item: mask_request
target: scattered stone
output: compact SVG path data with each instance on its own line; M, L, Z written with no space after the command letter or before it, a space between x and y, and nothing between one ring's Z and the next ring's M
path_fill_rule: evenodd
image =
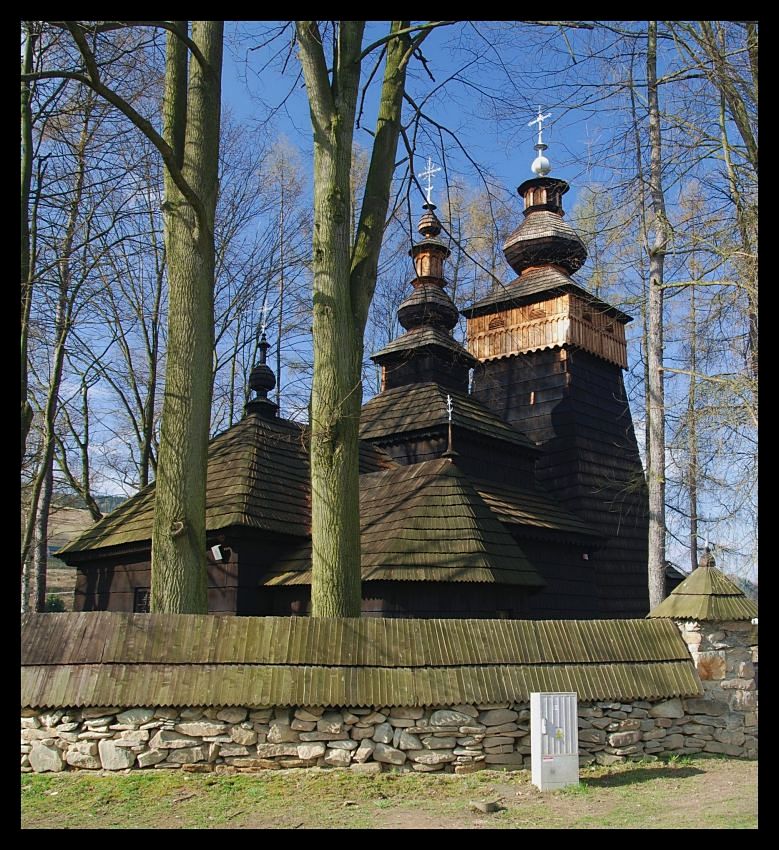
M98 756L98 748L97 744L90 742L79 742L68 749L65 755L65 760L69 765L78 769L101 769L101 762Z
M132 767L136 760L136 754L129 749L124 747L118 747L115 742L108 740L101 740L98 745L100 759L103 769L108 770L120 770Z
M294 714L295 718L304 721L310 721L317 722L324 712L324 707L302 707L295 710Z
M513 746L514 742L514 738L507 736L499 736L491 736L483 738L483 746L486 748L505 745Z
M328 743L329 748L351 751L356 750L359 746L358 742L350 739L344 740L335 740Z
M434 764L431 765L420 762L416 762L411 764L412 769L418 772L432 772L439 771L443 770L445 766L444 763Z
M485 755L485 763L489 765L515 765L522 766L524 758L522 753L517 751L509 753L489 754Z
M231 761L232 766L239 769L280 769L281 765L277 762L270 758L236 758Z
M97 731L85 731L87 732L78 733L77 738L79 740L99 740L112 738L114 733L107 731L103 732Z
M195 764L184 764L180 767L183 772L194 773L209 773L214 772L215 768L214 764L202 763Z
M483 801L472 801L470 805L475 811L479 811L485 813L493 813L498 811L502 808L498 801L491 801L487 802Z
M489 754L510 753L514 751L512 743L507 745L503 745L493 746L489 747L485 746L484 749L485 754Z
M428 735L422 738L420 745L415 749L420 749L424 748L429 749L451 749L457 745L457 739L453 736Z
M461 735L473 735L482 733L486 731L487 727L482 724L477 724L472 722L472 723L460 726L458 730Z
M663 745L665 749L672 750L678 749L684 747L685 737L681 734L669 734L663 740Z
M314 731L317 727L317 721L304 721L296 718L291 721L290 728L299 731Z

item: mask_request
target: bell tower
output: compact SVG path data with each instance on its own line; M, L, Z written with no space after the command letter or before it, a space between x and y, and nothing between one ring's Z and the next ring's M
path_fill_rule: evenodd
M608 538L608 544L590 555L603 617L643 617L648 611L647 560L648 505L645 481L622 375L627 366L625 327L632 317L589 293L570 277L584 265L587 249L565 218L561 199L570 187L564 180L547 176L551 169L542 138L542 122L550 115L540 115L529 124L538 124L537 156L530 168L536 176L522 183L517 190L524 202L523 221L504 242L504 256L518 277L508 284L496 286L486 297L461 311L467 318L468 349L481 363L474 371L472 395L516 427L544 450L536 465L536 483Z

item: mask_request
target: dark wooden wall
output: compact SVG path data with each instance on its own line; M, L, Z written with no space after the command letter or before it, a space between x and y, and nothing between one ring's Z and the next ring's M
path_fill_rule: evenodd
M518 586L459 582L450 583L415 581L369 581L362 584L362 615L395 618L499 618L518 619L526 617L528 612L526 591ZM310 589L307 585L260 589L258 596L261 600L258 615L307 615L310 610Z
M468 393L468 366L463 364L457 356L446 351L423 349L400 352L396 355L384 358L382 364L384 371L384 389L388 390L401 386L429 382L434 382L452 391Z
M545 350L484 363L474 372L473 395L543 446L546 451L536 464L537 484L558 499L562 505L590 523L609 540L591 559L599 601L599 617L642 617L648 612L647 559L648 506L645 482L620 368L579 350L569 348Z
M534 468L537 454L521 446L480 436L459 427L453 427L453 447L457 454L455 461L457 467L475 479L485 479L521 486L526 482L534 480ZM447 449L448 437L446 426L441 426L440 433L406 434L399 435L390 442L375 439L370 441L384 450L395 460L404 465L413 464L440 458Z

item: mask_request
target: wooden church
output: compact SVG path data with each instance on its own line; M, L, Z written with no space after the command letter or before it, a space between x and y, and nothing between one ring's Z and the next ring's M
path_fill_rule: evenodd
M382 368L382 391L363 406L361 422L360 489L363 614L386 617L639 618L648 613L646 488L622 376L627 365L625 327L631 317L589 293L571 277L585 262L586 247L564 218L562 199L569 184L550 176L540 132L533 177L517 188L524 201L524 219L504 244L504 254L517 277L466 309L468 349L451 336L460 314L447 293L443 266L449 254L433 204L426 204L418 228L422 237L411 249L416 275L397 315L405 332L372 357ZM266 362L268 345L263 335L260 360L248 380L254 394L241 421L212 441L209 452L206 524L209 612L242 615L304 615L309 611L311 556L307 429L280 417L267 395L276 381ZM148 611L154 488L153 483L61 550L58 556L78 569L74 610Z

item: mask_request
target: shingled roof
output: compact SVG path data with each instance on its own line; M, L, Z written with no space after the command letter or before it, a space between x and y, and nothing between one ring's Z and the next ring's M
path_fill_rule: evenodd
M487 506L465 475L448 460L438 459L360 477L361 554L362 581L379 580L482 582L540 587L545 583L510 534ZM279 561L263 581L264 585L311 584L311 552L309 543L302 546L292 555Z
M497 482L482 480L474 480L474 487L490 509L503 523L522 526L526 534L544 538L551 537L558 541L565 536L579 542L584 538L588 538L590 543L595 544L603 540L602 535L591 526L553 501L534 489L524 489Z
M467 363L471 366L477 365L479 361L449 334L437 327L425 326L421 327L415 327L393 340L381 350L371 355L371 359L379 360L390 354L414 350L426 347L435 347L442 348L459 356L462 361Z
M632 317L598 298L578 284L565 273L551 266L530 269L506 285L496 286L489 294L461 311L463 315L470 318L490 312L495 305L508 306L519 306L539 300L537 296L541 294L546 296L563 292L571 292L582 298L599 311L612 316L618 320L625 323L632 321Z
M422 432L447 426L448 422L447 403L447 394L451 395L453 406L452 424L456 428L461 428L489 438L520 445L535 451L541 451L525 435L469 395L448 390L437 383L428 382L401 386L380 393L362 407L360 435L363 439L378 440L417 431Z
M305 538L310 533L309 466L306 429L288 420L247 415L235 425L214 439L209 446L207 480L206 529L212 531L232 526L239 526ZM155 489L152 483L58 552L63 556L106 547L149 541L152 533ZM360 471L370 472L395 466L394 462L380 450L363 442L360 451Z
M677 586L669 596L647 614L647 618L669 618L702 621L729 621L750 620L758 616L757 605L751 600L726 576L714 566L699 566L683 581Z
M576 692L580 701L650 699L697 696L702 690L688 651L674 623L664 620L553 621L356 619L285 617L233 617L94 612L74 614L29 614L22 617L22 707L243 705L248 706L430 706L509 701L526 702L533 691Z

